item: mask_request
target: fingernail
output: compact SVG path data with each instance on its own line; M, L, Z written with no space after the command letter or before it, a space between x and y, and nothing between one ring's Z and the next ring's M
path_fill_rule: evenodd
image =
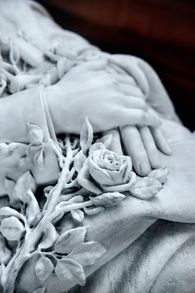
M164 148L165 152L167 155L171 155L172 153L171 146L170 148L169 144L164 144Z
M140 166L141 174L144 176L148 175L150 171L150 167L149 164L145 163L141 163Z

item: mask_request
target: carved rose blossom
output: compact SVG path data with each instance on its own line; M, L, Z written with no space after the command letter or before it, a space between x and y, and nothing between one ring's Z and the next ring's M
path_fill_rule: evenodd
M105 149L101 150L96 150L89 158L88 163L89 171L94 180L102 186L106 185L110 186L122 184L127 182L129 178L130 173L132 169L132 163L130 157L117 155L117 154L109 150Z
M103 147L94 150L85 161L83 166L79 173L78 177L78 181L81 186L90 191L97 194L101 194L103 192L112 191L116 192L116 191L120 192L129 190L130 186L135 180L135 174L132 170L132 165L131 158L127 156L119 155Z

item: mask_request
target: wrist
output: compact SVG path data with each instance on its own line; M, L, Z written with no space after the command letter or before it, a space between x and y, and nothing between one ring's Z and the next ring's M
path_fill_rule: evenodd
M38 125L42 128L44 133L47 134L47 127L44 122L42 109L40 103L40 93L41 87L31 88L33 89L24 90L4 98L0 100L0 123L1 127L0 132L0 141L7 142L22 142L24 143L29 142L27 123L30 122Z

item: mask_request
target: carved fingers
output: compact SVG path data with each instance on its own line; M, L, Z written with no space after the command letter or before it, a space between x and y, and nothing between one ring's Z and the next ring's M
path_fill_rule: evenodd
M152 168L152 169L156 169L161 167L161 163L158 150L151 132L150 128L143 126L144 127L140 127L139 130L143 145L146 151L148 158L149 161Z
M128 95L130 98L131 96L134 97L143 98L144 96L142 92L137 86L134 86L130 84L120 83L122 82L118 83L118 86L121 91L124 95Z
M125 98L123 99L126 110L123 114L123 119L127 120L126 125L120 128L122 143L127 154L131 156L134 167L137 173L142 176L147 175L152 169L159 168L161 164L159 157L159 150L165 154L170 155L171 150L164 135L159 127L161 121L155 111L146 104L145 99L148 93L148 87L146 79L143 73L133 60L124 58L119 55L114 55L109 60L111 64L115 66L115 67L108 68L108 71L116 81L117 86L119 91L123 93L125 97L129 99L129 103L127 103ZM124 72L119 72L115 69L117 65ZM128 61L126 65L125 61Z
M169 145L165 137L160 128L152 128L145 126L138 127L132 126L128 126L121 128L120 133L121 131L121 136L124 147L127 154L132 158L132 162L135 169L138 174L142 176L146 176L152 169L156 169L161 167L162 165L159 154L159 150L167 155L171 155L171 150Z
M167 155L171 155L172 152L170 147L162 131L160 130L162 129L156 128L158 129L153 128L155 129L151 129L152 134L156 144L161 152L162 152Z
M160 125L160 121L157 116L151 115L151 113L150 112L143 109L126 109L122 111L121 124L120 122L119 126L134 125L140 125L138 126L145 125L150 126L157 127Z
M121 129L121 135L125 150L127 154L131 157L134 169L136 170L136 173L142 176L147 176L151 170L150 164L142 139L138 130L137 127L131 126L127 126L122 128Z

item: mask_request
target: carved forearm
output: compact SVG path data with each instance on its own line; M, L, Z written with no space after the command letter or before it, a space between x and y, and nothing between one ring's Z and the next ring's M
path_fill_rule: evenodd
M43 166L39 167L39 166L35 164L33 157L33 146L30 152L30 157L32 152L32 160L29 167L31 171L35 177L38 184L45 184L48 182L53 182L57 179L59 172L58 161L55 153L50 142L51 138L55 140L55 134L51 120L49 111L46 100L44 104L44 91L42 86L40 86L11 95L0 100L0 141L5 143L6 142L20 142L27 144L32 143L31 139L29 135L29 123L38 126L42 131L43 136L42 140L43 144L44 158ZM16 173L14 177L17 177L17 170L14 169ZM2 166L2 170L5 169L7 168ZM5 163L7 158L4 158Z
M46 123L44 120L43 109L41 105L40 97L41 87L35 87L37 88L30 89L11 95L0 100L0 122L1 126L0 133L0 141L4 142L7 141L23 142L25 143L29 142L28 134L27 129L27 123L31 122L40 126L43 130L44 135L46 140L48 137L48 131Z

